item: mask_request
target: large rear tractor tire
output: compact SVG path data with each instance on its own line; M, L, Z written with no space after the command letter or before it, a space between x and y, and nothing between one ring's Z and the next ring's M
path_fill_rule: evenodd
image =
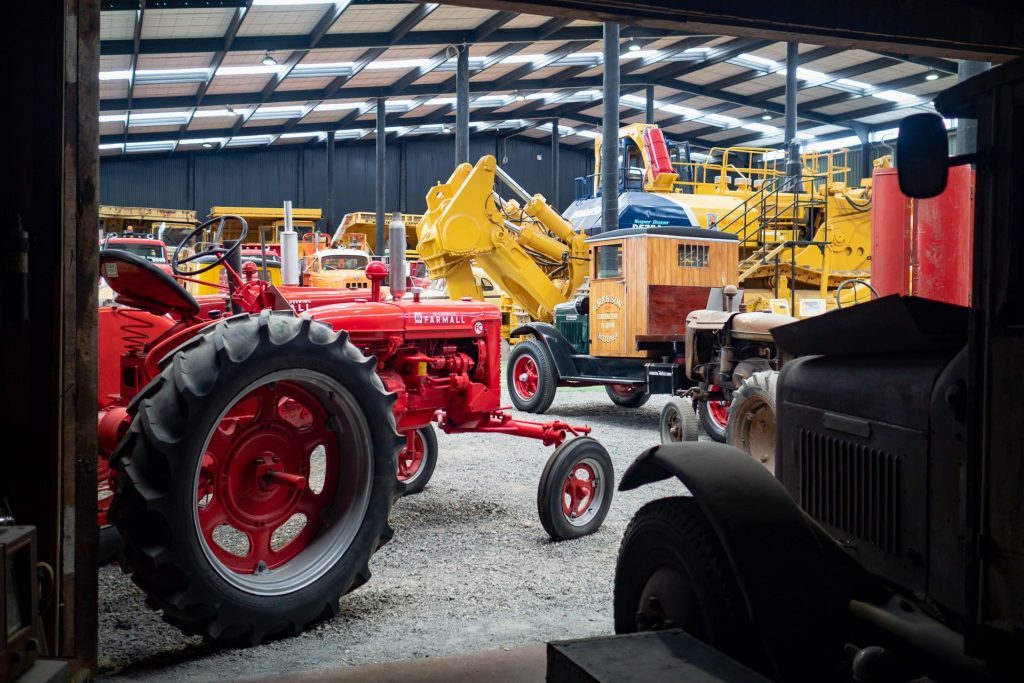
M619 634L679 627L729 656L755 668L758 663L756 642L746 610L746 603L723 547L695 500L690 497L675 497L657 500L647 504L636 513L626 530L619 551L613 589L613 612L615 632Z
M778 371L762 371L749 376L734 393L730 409L726 439L728 444L745 451L771 471L775 472L776 396Z
M553 360L546 347L533 338L514 345L508 359L506 374L506 384L513 404L517 410L540 414L545 412L551 405L554 399L558 382Z
M432 476L436 465L438 453L437 437L431 424L406 435L406 442L398 457L398 467L397 476L399 481L405 485L404 496L412 495L422 492Z
M396 433L392 399L375 372L375 363L327 325L289 314L265 311L257 315L237 315L211 327L180 347L133 403L134 421L111 459L117 471L117 491L110 513L125 540L126 570L166 621L186 633L222 644L245 646L299 633L310 624L337 614L339 597L369 580L368 559L393 534L386 521L397 493L396 455L406 441Z
M671 397L663 408L660 417L660 438L663 445L672 443L689 442L696 442L699 438L699 428L698 421L691 402L678 397Z
M722 401L699 401L697 408L697 415L706 433L716 442L725 444L730 402ZM709 390L714 390L714 387L709 387Z
M597 441L590 437L578 437L562 444L551 455L544 469L538 485L538 514L543 527L552 539L557 541L573 539L596 532L602 524L610 508L614 486L614 467L607 450Z
M649 400L651 395L639 385L621 384L605 385L606 392L613 403L621 407L636 408L643 406Z

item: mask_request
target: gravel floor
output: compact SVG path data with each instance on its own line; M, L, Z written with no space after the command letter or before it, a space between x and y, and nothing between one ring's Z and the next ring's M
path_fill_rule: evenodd
M100 570L100 667L104 676L162 681L223 680L393 660L443 655L612 632L612 584L617 548L628 520L645 501L682 491L678 482L661 482L632 492L617 492L602 530L591 536L563 543L550 542L536 517L536 486L550 449L535 442L498 435L439 435L440 458L433 479L423 493L397 501L391 518L397 534L371 561L371 582L342 599L340 615L298 637L243 650L217 649L182 635L145 606L142 593L114 566ZM561 389L547 417L589 424L613 458L617 481L639 451L658 442L658 417L667 397L654 397L639 410L614 407L601 388Z

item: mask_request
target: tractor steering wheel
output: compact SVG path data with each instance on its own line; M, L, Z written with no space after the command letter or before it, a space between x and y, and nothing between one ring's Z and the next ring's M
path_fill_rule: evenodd
M843 309L843 304L841 298L841 291L849 286L856 287L858 284L868 288L872 299L878 299L879 295L877 291L869 282L861 279L852 278L842 281L835 291L835 298L838 309Z
M233 254L239 250L247 234L247 221L239 215L225 215L218 218L213 218L199 225L184 238L175 249L170 262L171 268L175 275L182 276L195 276L209 271L225 263ZM182 247L201 234L210 226L220 221L210 247L181 258ZM221 245L225 222L230 219L236 219L241 225L241 233L229 248ZM204 267L188 271L183 270L181 266L208 256L214 256L214 261Z

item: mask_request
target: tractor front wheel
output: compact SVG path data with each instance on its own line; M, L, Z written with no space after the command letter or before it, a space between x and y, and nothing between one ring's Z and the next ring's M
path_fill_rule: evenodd
M340 596L369 580L368 559L392 534L386 521L398 489L395 468L397 450L405 443L396 432L391 397L376 374L375 363L347 341L347 334L306 318L266 311L258 315L238 315L209 328L179 348L134 403L137 414L111 460L117 472L117 491L110 514L125 539L126 570L166 621L186 633L225 644L246 646L299 633L311 623L337 614Z
M746 452L766 467L770 472L775 472L776 395L777 380L779 373L775 371L762 371L749 376L734 393L729 413L727 436L727 443Z
M552 539L559 541L576 538L596 532L600 527L610 508L614 483L614 471L612 461L605 448L592 437L579 437L564 443L553 452L544 469L538 487L538 513L543 527Z
M650 395L641 385L623 384L613 384L605 386L606 392L613 403L621 407L636 408L643 406L649 400Z
M660 418L660 435L662 444L676 443L690 441L697 441L699 437L699 430L698 421L691 403L679 397L673 397L663 407Z
M708 435L715 441L721 443L726 443L726 432L728 424L730 402L721 400L713 400L709 401L699 401L697 408L697 416ZM708 391L715 391L717 387L709 386Z
M397 479L405 485L404 495L412 495L422 492L431 478L436 465L438 452L437 440L435 432L431 424L405 434L406 439L405 446L398 456Z
M521 411L540 414L545 412L553 402L557 386L557 378L553 360L545 347L533 338L518 343L514 346L508 360L506 382L511 400L516 409Z

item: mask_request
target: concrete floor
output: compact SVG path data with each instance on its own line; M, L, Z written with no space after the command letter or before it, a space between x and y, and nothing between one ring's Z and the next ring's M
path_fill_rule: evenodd
M498 435L439 435L440 459L433 479L422 494L397 501L391 518L396 537L371 560L371 582L342 599L340 615L296 637L245 650L218 650L178 632L145 607L142 593L115 566L102 569L100 580L100 666L104 677L161 681L196 680L232 680L306 672L337 672L339 668L485 651L500 653L551 641L612 633L612 583L618 547L626 524L638 508L652 499L683 492L680 483L668 480L632 492L615 492L611 510L600 532L566 543L551 543L536 517L536 485L550 450L535 442ZM641 449L658 443L658 417L667 397L654 397L640 410L614 407L602 388L560 390L546 418L589 424L613 458L617 481ZM397 670L386 666L370 670L383 680ZM455 660L454 667L488 663L484 660ZM302 680L320 680L319 674Z

